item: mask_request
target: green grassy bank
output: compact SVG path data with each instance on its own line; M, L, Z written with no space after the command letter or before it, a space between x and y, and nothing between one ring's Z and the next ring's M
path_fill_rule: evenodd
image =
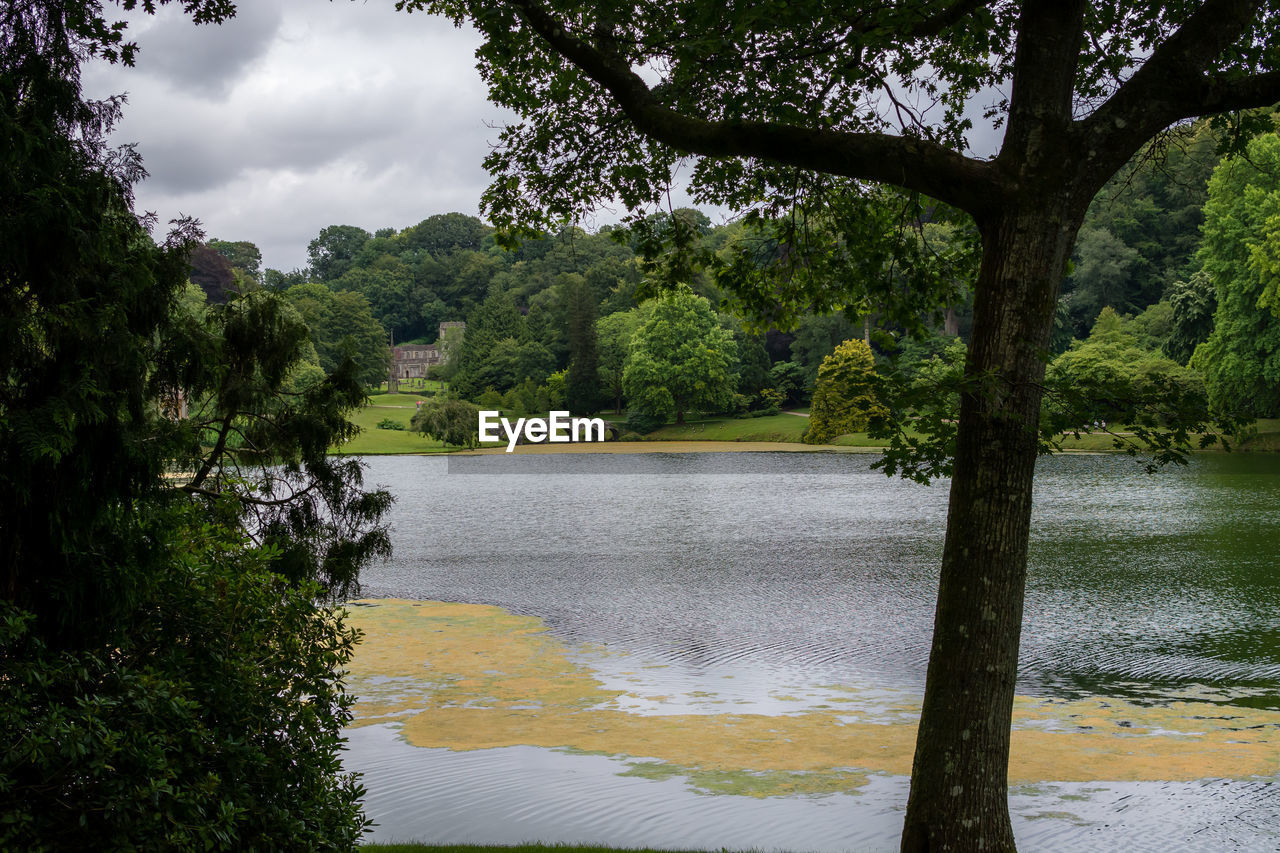
M360 455L416 454L452 452L459 448L444 448L440 442L409 431L408 426L419 402L428 398L416 393L380 394L371 395L369 404L355 413L353 420L361 429L360 435L332 452ZM803 410L755 418L731 418L717 417L691 418L683 425L669 424L643 436L631 436L639 441L799 443L808 422ZM1280 419L1265 419L1257 422L1239 440L1232 442L1233 448L1243 451L1280 452ZM1063 448L1070 451L1102 452L1115 451L1115 439L1111 435L1095 433L1064 437ZM839 437L831 444L842 447L877 447L883 444L862 432ZM386 419L404 425L404 430L381 429L376 426ZM625 423L625 417L602 412L601 417L620 423Z
M357 455L414 454L446 452L440 443L408 429L409 423L417 407L417 403L428 398L417 394L380 394L371 395L369 404L354 413L352 420L362 430L355 438L340 447L332 448L332 452ZM376 425L385 418L404 425L404 430L380 429Z

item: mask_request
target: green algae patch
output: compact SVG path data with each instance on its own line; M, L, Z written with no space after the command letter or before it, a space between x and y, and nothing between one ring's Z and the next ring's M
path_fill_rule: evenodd
M524 745L639 759L626 773L654 778L686 777L695 790L761 797L850 791L865 783L865 773L909 774L919 708L871 690L852 707L804 707L778 715L740 713L646 714L624 710L629 702L662 700L650 683L633 692L607 688L590 665L591 655L554 637L540 620L481 605L377 599L351 607L349 622L366 633L347 674L350 691L359 696L353 726L395 722L407 742L422 747L468 750ZM1280 773L1280 712L1221 704L1195 698L1147 705L1102 696L1072 701L1021 696L1016 700L1009 778L1015 784L1043 781L1186 781L1204 778L1273 777ZM862 695L856 688L840 687L848 699Z
M659 762L648 761L631 763L628 770L617 775L627 777L636 777L659 781L677 778L684 778L688 786L694 792L711 795L731 795L761 798L802 795L817 796L839 793L855 793L868 783L867 774L853 772L831 771L805 772L781 771L719 771L677 766Z

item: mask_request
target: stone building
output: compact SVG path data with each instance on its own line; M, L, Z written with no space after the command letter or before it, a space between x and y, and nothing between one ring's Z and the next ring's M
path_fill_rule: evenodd
M465 331L465 323L458 321L453 322L444 322L439 325L439 338L435 344L406 344L392 347L391 384L395 385L399 380L412 379L426 379L429 368L443 363L445 359L441 346L447 330L458 329Z

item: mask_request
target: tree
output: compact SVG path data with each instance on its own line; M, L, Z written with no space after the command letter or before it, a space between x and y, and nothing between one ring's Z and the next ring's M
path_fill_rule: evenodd
M632 309L610 314L597 320L597 335L599 343L600 382L602 387L614 401L615 413L621 413L624 393L624 370L631 348L631 342L640 321L639 311Z
M443 256L459 250L479 251L491 231L478 218L455 212L431 216L414 226L405 230L403 236L406 246L425 250L434 256Z
M0 117L0 394L0 722L0 849L350 849L364 831L359 787L340 767L341 730L351 715L340 680L356 635L322 599L351 588L352 572L372 553L385 553L385 531L376 526L390 496L362 491L358 467L324 458L328 442L355 429L344 416L364 398L348 365L294 392L284 387L308 345L306 329L274 294L250 294L207 309L187 288L191 252L203 236L191 221L180 222L160 246L132 208L131 188L142 173L137 156L105 145L121 101L90 103L80 95L80 61L92 54L130 63L135 49L93 2L17 3L0 7ZM228 3L198 0L183 5L199 21L216 22L229 13ZM207 424L181 414L186 403L221 415ZM196 472L186 483L165 472Z
M1145 146L1134 159L1110 179L1091 204L1085 220L1085 229L1105 229L1141 255L1133 266L1130 298L1138 308L1157 300L1173 282L1185 278L1194 271L1193 260L1200 241L1200 228L1208 178L1221 156L1218 149L1223 135L1213 129L1208 121L1198 121L1187 134Z
M877 400L875 374L875 359L869 346L859 338L843 342L820 366L810 412L809 424L802 439L809 444L824 444L841 435L865 430L872 420L883 416L887 412Z
M1266 263L1277 235L1275 225L1280 214L1280 137L1269 135L1250 142L1246 156L1223 161L1214 172L1209 185L1209 199L1205 208L1204 241L1199 255L1205 276L1215 285L1217 301L1213 331L1195 351L1190 363L1205 376L1213 405L1217 410L1250 417L1275 417L1280 415L1280 317L1267 306L1266 296L1274 275L1272 264Z
M681 287L662 294L654 299L651 310L634 335L630 354L624 370L624 388L632 407L643 414L655 417L675 416L677 424L684 424L684 414L690 410L720 410L729 404L736 381L732 368L736 358L731 332L722 328L708 301L687 287Z
M1165 353L1178 362L1184 364L1188 363L1197 346L1205 341L1213 331L1216 297L1213 282L1202 269L1193 274L1187 281L1176 281L1170 286L1169 299L1172 310L1172 321L1169 337L1164 346Z
M503 392L528 379L540 382L554 369L555 359L547 348L539 342L508 337L493 342L474 371L472 378L478 388ZM456 389L460 383L454 383Z
M356 255L373 236L360 227L345 225L332 225L322 228L318 236L308 243L308 258L312 276L318 281L329 282L339 278L353 266Z
M328 373L336 370L344 358L351 357L357 365L359 381L368 386L375 386L387 377L390 358L386 332L373 316L368 303L362 293L345 291L335 292L318 283L306 283L293 286L284 292L284 298L297 310L308 327L320 367Z
M841 342L851 338L857 331L857 327L842 313L826 315L805 315L793 331L794 337L790 346L792 361L804 368L804 388L813 388L816 384L819 368L825 358L830 355Z
M189 254L191 268L189 275L191 281L202 288L211 302L225 303L236 291L234 270L229 261L221 254L205 246L193 246Z
M569 410L581 414L590 414L600 409L599 360L596 321L597 305L587 281L581 276L570 274L561 279L566 303L567 329L570 356L565 386L565 399Z
M1046 373L1045 420L1063 430L1075 432L1090 425L1120 427L1140 433L1163 423L1185 424L1208 420L1208 402L1202 377L1160 353L1156 348L1142 345L1142 323L1123 317L1109 307L1101 311L1087 340L1074 342L1070 348L1051 362ZM1117 447L1129 444L1129 438L1116 435Z
M452 381L452 392L465 399L472 398L485 389L486 384L481 375L494 347L503 339L510 339L516 348L526 335L526 324L510 294L494 287L481 305L468 315L466 329L457 354L457 365Z
M1260 0L1206 0L1198 4L1147 2L916 0L860 6L810 3L728 6L698 0L588 7L546 0L399 0L399 8L431 10L474 25L485 39L477 54L493 100L517 115L485 162L495 179L483 199L486 216L501 229L573 220L603 201L617 199L632 210L658 204L680 159L690 158L694 194L735 208L810 209L858 193L862 182L881 182L933 197L971 215L983 240L957 442L935 626L903 839L904 850L1015 847L1007 804L1008 743L1017 665L1042 382L1060 283L1088 204L1106 181L1154 136L1187 118L1273 104L1280 99L1274 8ZM1005 129L999 152L992 159L968 154L966 103L1000 94L988 113ZM1269 122L1245 115L1234 129L1248 133Z
M783 396L785 405L793 405L798 404L806 387L805 378L805 371L801 365L793 361L781 361L773 365L769 371L769 379L772 387Z
M479 407L465 401L448 398L435 398L424 403L411 418L410 428L428 437L440 440L443 445L453 444L460 447L473 448L479 445L478 426Z
M1109 306L1121 312L1130 311L1135 307L1137 296L1133 291L1134 272L1139 260L1139 254L1106 229L1082 229L1075 250L1078 263L1069 281L1072 287L1068 295L1071 311L1082 329L1104 308Z
M262 257L261 252L254 243L246 241L227 241L212 239L207 242L207 247L222 255L234 268L238 269L254 281L261 282L263 274L261 268Z

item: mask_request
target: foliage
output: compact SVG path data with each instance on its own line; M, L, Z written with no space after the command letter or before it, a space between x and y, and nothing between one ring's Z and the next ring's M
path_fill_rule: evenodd
M686 286L664 292L653 300L651 310L634 335L630 354L624 370L624 389L633 409L653 417L675 415L677 423L683 423L685 413L690 410L717 411L729 404L736 379L733 370L736 355L731 333L722 328L708 301Z
M1153 465L1185 462L1185 448L1193 431L1207 430L1210 422L1207 397L1202 377L1159 353L1140 339L1141 326L1108 308L1102 311L1087 341L1077 342L1050 365L1046 377L1045 411L1041 430L1050 447L1056 446L1059 434L1095 430L1110 430L1115 438L1115 447L1135 454L1141 450L1152 453ZM1204 435L1202 447L1218 439L1212 434Z
M400 421L390 418L384 418L377 423L376 428L387 430L405 430L406 428L405 424Z
M495 287L483 303L468 316L466 330L459 350L456 371L452 380L453 391L460 397L472 398L488 386L504 390L529 375L529 367L535 368L540 365L521 364L522 343L536 343L528 339L527 326L511 295ZM503 352L495 355L495 349L500 341L506 341ZM538 361L545 363L545 354L538 354ZM499 363L490 364L493 359Z
M842 313L826 315L806 315L800 318L793 330L794 337L790 345L791 361L803 368L804 372L800 387L804 389L812 389L816 384L818 371L824 359L831 354L840 343L857 335L860 329L849 317Z
M860 339L851 339L839 345L833 353L825 359L820 367L810 411L809 427L802 438L808 444L824 444L841 435L864 431L871 422L883 419L888 412L878 399L874 357L869 346Z
M566 405L571 412L582 414L592 413L600 409L599 362L598 341L596 325L596 304L589 285L582 276L566 275L560 284L565 291L568 339L570 355L564 393Z
M633 411L628 416L626 425L629 430L644 435L652 432L666 424L667 419L664 415L650 414L639 411Z
M613 400L615 412L621 412L624 392L624 368L631 349L631 342L640 321L639 314L635 309L613 313L599 319L596 324L599 356L600 383L604 391Z
M323 228L318 236L308 244L308 258L311 275L319 281L330 281L338 279L354 265L356 254L373 236L360 227L346 225L336 225Z
M1189 362L1197 346L1207 340L1213 329L1216 300L1215 288L1212 279L1201 269L1194 274L1186 281L1176 281L1170 287L1168 299L1172 309L1172 319L1169 337L1164 346L1165 353L1183 365Z
M1267 241L1275 238L1268 222L1280 212L1280 137L1268 134L1249 143L1247 156L1227 159L1214 170L1205 211L1204 242L1199 254L1205 276L1215 284L1217 303L1212 334L1196 348L1190 365L1204 374L1214 409L1222 414L1270 418L1280 414L1280 318L1266 306L1267 288L1271 280L1261 259L1267 256Z
M211 307L201 317L181 316L162 335L157 365L149 380L153 395L180 388L187 403L188 415L162 427L172 446L172 466L194 474L181 488L212 511L226 506L225 498L230 495L244 527L258 543L277 547L275 570L295 581L318 580L337 598L358 590L358 568L369 560L390 552L386 529L377 524L392 500L386 492L364 492L359 461L330 458L327 449L355 434L347 415L366 401L357 366L348 358L320 380L293 390L288 386L310 351L310 334L299 313L279 294L261 290Z
M475 448L479 445L478 426L479 407L465 401L451 398L435 398L423 404L412 417L409 428L428 437L440 440L443 445L452 445L468 448Z
M1108 304L1120 311L1142 309L1159 299L1177 281L1186 279L1194 269L1194 258L1201 239L1202 208L1207 198L1206 183L1220 156L1218 149L1222 137L1206 120L1173 127L1149 143L1108 181L1090 205L1076 253L1082 255L1083 234L1102 229L1126 249L1132 251L1121 290L1115 291L1111 300L1080 300L1075 316L1076 327L1083 333L1101 308ZM1067 296L1073 296L1074 275L1063 284Z
M954 308L966 303L977 270L976 231L966 216L917 196L883 188L871 191L823 196L811 203L797 201L791 214L772 218L748 214L744 228L732 237L716 259L716 282L732 294L729 304L764 323L790 329L800 323L806 311L821 315L843 312L848 319L878 313L882 321L918 335L954 316ZM846 331L831 346L853 335Z
M1131 300L1132 282L1139 255L1137 251L1127 246L1109 231L1102 228L1085 228L1080 231L1075 250L1076 264L1070 278L1067 298L1072 316L1077 319L1077 328L1081 329L1104 308L1110 307L1120 312L1132 311L1135 306Z
M205 244L211 249L221 255L230 263L232 267L241 271L255 282L261 283L263 273L261 267L262 257L261 252L254 243L246 241L227 241L215 239L211 239Z
M275 294L251 293L208 308L184 290L199 229L183 221L160 247L132 209L131 185L143 173L135 155L106 148L105 137L119 113L119 101L86 103L79 90L79 63L90 54L130 62L135 49L94 3L7 3L0 19L0 373L0 596L0 716L6 736L0 758L0 847L7 849L97 849L350 847L363 830L358 785L338 773L339 733L350 705L339 680L355 637L318 599L352 586L360 563L386 546L378 521L390 497L361 490L359 465L331 464L322 455L331 438L351 432L345 415L363 399L350 362L319 378L304 364L311 343L298 315ZM199 21L217 21L230 12L230 3L194 0L183 7ZM196 473L186 485L163 475L172 470Z
M806 386L806 375L803 367L795 361L781 361L772 365L769 371L769 380L772 386L782 397L778 405L799 404Z
M363 788L341 771L340 748L354 698L343 691L339 673L351 658L357 633L343 624L341 610L315 606L318 585L291 586L269 569L273 555L239 539L234 531L198 523L195 513L185 512L180 523L168 525L167 559L144 606L109 648L57 651L41 639L40 624L7 603L0 603L0 655L7 683L0 709L0 724L7 734L0 757L0 847L35 851L61 849L352 849L368 823L359 810Z
M390 356L386 332L373 316L367 299L359 292L335 292L317 283L294 285L284 292L284 297L300 314L308 329L317 355L317 364L327 372L333 372L348 357L355 361L359 381L369 387L383 381L388 374Z
M765 346L765 336L748 330L732 315L721 315L721 324L731 331L737 356L736 363L737 382L735 388L737 393L748 398L753 398L770 385L769 372L771 368L771 361Z
M922 483L928 483L939 477L950 476L954 470L961 391L967 386L964 376L966 349L964 341L952 339L938 352L930 348L906 349L883 377L881 399L889 403L883 418L869 425L868 435L873 439L888 442L883 458L872 464L891 476L897 475Z

